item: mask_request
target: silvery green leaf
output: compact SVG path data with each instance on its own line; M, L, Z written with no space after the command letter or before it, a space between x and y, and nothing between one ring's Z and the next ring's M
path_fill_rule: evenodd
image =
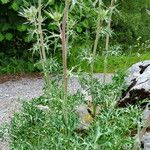
M147 10L147 12L150 16L150 10Z
M72 0L72 5L75 5L77 1L78 0Z

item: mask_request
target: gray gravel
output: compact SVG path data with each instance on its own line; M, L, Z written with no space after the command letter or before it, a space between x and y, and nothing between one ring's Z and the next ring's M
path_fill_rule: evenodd
M24 100L30 100L34 98L39 97L43 92L42 93L43 85L43 79L35 78L23 78L17 81L10 81L0 84L0 125L5 122L8 122L12 116L14 112L18 110L20 106L20 102ZM69 82L68 88L71 93L76 93L77 90L81 88L77 78L71 78ZM103 78L103 74L95 74L96 79L97 77L102 83ZM110 83L112 74L108 74L106 78L106 81Z
M38 96L42 95L43 80L41 79L32 79L24 78L18 81L9 81L2 84L0 84L0 124L5 123L3 122L8 122L15 111L18 110L19 106L19 101L25 100L29 100L33 98L40 97Z
M9 123L14 113L20 109L21 107L21 103L19 102L30 100L33 98L39 97L43 92L42 93L43 85L43 79L35 78L23 78L17 81L10 81L0 84L0 125L2 125L4 123ZM69 91L72 93L74 93L80 88L81 88L77 78L74 78L70 79L68 87L69 87ZM0 141L0 150L7 150L8 148L8 143L3 141L4 142ZM95 75L102 83L103 78L103 74L95 74ZM106 77L106 81L109 82L111 81L112 74L108 74Z

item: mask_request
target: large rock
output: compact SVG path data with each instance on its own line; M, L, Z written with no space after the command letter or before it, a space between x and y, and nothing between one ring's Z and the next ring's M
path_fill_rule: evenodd
M125 81L127 85L127 90L123 92L122 98L118 101L117 105L123 107L129 104L134 104L139 101L147 98L150 99L150 60L146 60L135 64L130 67L127 72L127 78L126 76Z
M148 133L146 132L142 138L142 141L144 150L150 150L150 133Z

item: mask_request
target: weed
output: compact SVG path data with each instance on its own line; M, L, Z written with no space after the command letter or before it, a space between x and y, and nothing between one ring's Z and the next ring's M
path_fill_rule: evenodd
M92 55L90 51L83 53L84 57L80 57L88 63L88 68L90 68L90 74L81 74L78 72L82 89L86 91L91 96L92 102L90 103L93 107L92 113L84 118L91 123L88 129L89 130L76 132L77 127L80 122L75 111L75 107L81 104L87 103L84 92L79 91L73 95L69 94L67 90L68 82L68 75L72 74L73 68L69 71L68 70L67 62L69 45L69 15L68 16L69 9L72 5L70 0L66 0L65 2L63 14L46 12L55 22L59 30L61 41L63 65L63 81L61 86L57 79L51 80L50 84L46 81L45 91L47 91L43 96L23 104L23 110L15 115L11 122L10 137L11 135L11 149L29 149L34 150L39 149L50 150L55 149L61 150L76 149L80 150L85 149L89 150L100 149L114 150L121 149L131 149L135 140L130 136L131 129L136 129L136 124L139 118L140 109L136 106L130 106L126 108L116 108L117 101L121 94L123 89L127 87L124 84L124 73L120 72L113 77L112 83L108 84L101 84L98 80L93 77L93 74L96 69L94 65L97 65L95 60L102 62L100 59L98 60L96 55L98 43L100 35L102 22L107 18L107 11L102 8L102 1L99 1L96 35L94 46ZM37 40L33 49L39 52L45 77L47 78L51 71L56 70L57 66L56 62L50 59L46 59L46 50L48 50L49 44L51 41L42 28L43 19L41 11L42 6L41 4L41 0L38 0L38 8L32 6L24 10L23 16L27 18L33 26L32 34L36 34ZM105 63L105 72L106 74L107 61L110 62L117 57L101 58ZM109 18L108 27L110 30L112 10L115 1L112 0L111 7L111 14ZM109 45L109 36L107 33L106 42L106 51L108 51ZM99 115L96 113L96 109L97 105L100 109ZM77 1L73 1L73 5ZM26 17L29 12L30 15ZM97 2L96 0L95 7ZM113 64L114 62L109 64Z
M139 114L140 112L138 106L130 106L126 108L116 108L116 102L122 88L124 88L122 84L123 75L120 71L120 73L114 76L113 82L107 85L101 85L96 79L94 84L95 89L92 89L93 98L100 106L100 114L95 117L94 121L84 137L81 137L80 134L76 133L75 130L78 124L78 118L75 112L75 106L85 102L83 94L79 91L74 95L68 95L67 109L68 111L68 135L65 131L66 126L63 120L63 116L62 105L63 101L61 97L61 90L55 81L51 90L52 98L48 99L44 97L40 97L29 102L25 102L23 105L23 110L15 115L11 122L11 149L42 149L46 150L57 149L61 150L70 149L70 150L77 149L81 150L84 149L105 149L109 150L114 149L129 149L133 146L134 140L130 135L131 129L135 129L137 121L139 118ZM84 79L80 82L90 88L89 80ZM39 109L38 105L48 106L49 110L43 110Z

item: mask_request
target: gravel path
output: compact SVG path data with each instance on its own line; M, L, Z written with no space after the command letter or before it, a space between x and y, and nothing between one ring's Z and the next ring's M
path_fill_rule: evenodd
M20 102L24 100L30 100L33 98L39 97L43 92L42 93L43 85L43 79L41 78L20 78L19 80L15 81L8 81L1 84L0 85L0 125L2 125L4 123L8 123L11 119L14 113L15 112L19 110L20 107L21 109L21 104ZM71 93L75 93L80 87L80 85L77 79L76 78L72 78L69 83L69 90ZM6 142L1 142L0 140L0 150L7 150L8 148L8 143ZM101 82L103 78L103 74L95 74L96 78L97 77ZM108 74L106 77L106 81L109 82L111 81L112 74Z

